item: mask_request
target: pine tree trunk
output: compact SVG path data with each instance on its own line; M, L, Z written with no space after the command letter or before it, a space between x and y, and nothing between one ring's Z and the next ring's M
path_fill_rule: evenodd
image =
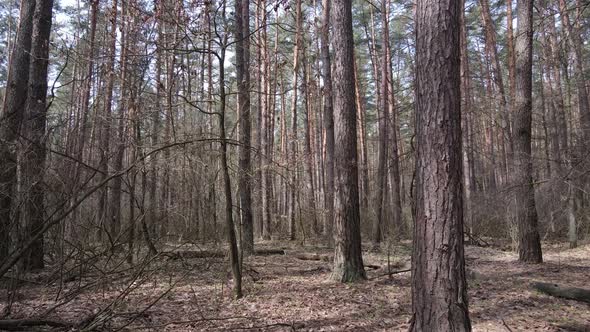
M238 100L240 139L241 144L239 148L239 189L242 235L242 251L246 254L251 254L254 249L254 239L252 209L251 186L252 167L251 166L251 129L250 106L250 96L249 91L250 87L249 60L250 56L249 51L249 0L236 0L235 8L236 22L236 74L238 85Z
M320 55L322 62L322 67L321 71L323 83L323 101L324 111L323 116L325 132L325 178L324 201L326 212L324 220L323 231L329 245L333 245L334 195L334 151L335 147L334 134L334 119L332 89L331 60L329 45L330 10L331 0L323 0L322 4L321 39Z
M21 0L19 24L15 45L10 58L6 90L1 114L0 129L0 261L7 257L11 244L11 236L13 225L12 219L13 199L17 182L17 166L16 143L19 137L21 125L24 117L24 110L27 93L27 89L29 78L29 71L31 47L31 37L33 29L33 18L36 4L36 0Z
M463 213L461 184L462 178L461 144L460 43L460 1L419 0L417 4L416 17L416 132L417 136L416 147L416 213L412 257L412 301L413 317L409 331L471 331L469 315L463 246Z
M27 238L32 238L40 232L44 225L45 213L45 189L43 184L45 170L46 144L46 133L48 70L49 47L53 6L53 0L37 0L33 20L31 56L29 71L29 81L25 106L25 116L23 124L23 136L27 139L23 143L23 150L19 160L21 170L19 186L25 191L20 214ZM23 258L23 266L27 270L44 268L44 248L43 235L29 247Z
M352 282L366 278L361 251L360 218L358 184L358 167L356 125L356 108L354 90L354 48L352 22L351 1L345 0L335 0L331 12L331 24L333 28L334 66L333 75L335 138L339 143L335 148L335 217L334 221L335 241L334 266L331 279L342 282Z
M518 244L519 260L528 263L542 263L541 244L537 226L538 220L535 202L535 195L533 183L533 169L531 153L532 105L532 63L533 5L532 0L519 0L517 4L517 19L518 19L515 50L516 64L516 81L514 122L515 144L514 162L515 166L514 171L515 199L516 205L515 209L518 234Z

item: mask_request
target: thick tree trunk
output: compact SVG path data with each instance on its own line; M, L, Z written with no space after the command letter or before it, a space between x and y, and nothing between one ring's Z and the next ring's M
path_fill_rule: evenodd
M52 20L53 0L37 0L33 21L31 56L27 97L25 104L25 116L23 124L23 135L26 139L23 144L22 158L19 159L21 170L19 186L25 191L20 217L25 228L26 238L32 238L43 228L45 215L44 207L45 189L43 183L45 170L46 118L47 112L46 97L47 99L49 44ZM44 267L44 249L43 236L35 240L24 257L23 265L26 270L33 269L40 269Z
M342 282L353 282L357 280L366 278L361 252L360 215L359 207L357 141L356 136L356 110L354 90L354 48L352 22L351 1L345 0L335 0L331 12L331 22L333 29L334 65L333 80L335 124L335 138L339 143L335 148L335 250L334 267L332 275L332 279Z
M538 220L535 202L535 195L532 176L533 170L531 151L532 105L532 67L533 5L532 0L519 0L517 6L517 15L518 19L515 50L516 62L516 80L514 126L515 139L514 170L515 200L516 204L515 209L518 234L518 244L519 260L528 263L542 263L542 254L540 240L537 226Z
M471 331L471 326L469 317L463 245L463 230L461 134L460 54L460 12L462 8L459 1L420 0L417 4L416 17L416 116L417 141L416 172L416 214L412 258L412 300L413 316L410 331Z
M17 166L16 143L19 136L24 116L24 108L27 95L27 89L29 78L29 70L31 46L31 37L33 29L33 19L36 0L21 0L20 16L15 45L10 58L6 90L1 114L0 129L0 262L8 255L11 243L11 236L13 223L11 214L15 189L17 181Z

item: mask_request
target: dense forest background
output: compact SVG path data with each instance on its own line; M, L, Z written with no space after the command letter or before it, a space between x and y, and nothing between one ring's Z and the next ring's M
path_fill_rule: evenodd
M291 2L252 2L250 23L250 113L252 136L249 144L239 139L235 45L233 8L223 2L120 2L56 2L51 38L46 142L48 151L43 186L46 193L46 217L77 202L86 191L114 174L124 172L81 202L60 228L51 229L46 244L54 250L68 242L84 245L101 240L107 233L128 235L131 227L139 235L145 223L154 242L216 240L223 234L224 197L221 189L217 118L209 113L219 108L220 58L223 54L227 112L226 120L229 164L233 192L237 192L239 144L251 147L252 207L255 233L266 238L310 238L329 228L327 202L327 162L326 121L322 111L321 2L303 2L299 14ZM353 2L356 74L355 91L358 97L358 124L362 233L375 242L395 226L394 237L409 237L411 225L411 191L414 169L414 53L413 6L411 2L386 3L384 14L381 4L363 1ZM586 204L575 164L586 159L582 152L581 111L577 81L587 82L583 66L587 61L588 12L583 2L543 1L535 5L533 119L533 153L537 206L543 239L567 235L569 218L574 218L579 234L589 233L584 214ZM513 195L509 179L509 160L511 151L510 111L514 96L513 30L511 1L468 1L465 8L466 65L462 76L468 86L463 113L465 187L469 210L466 214L469 233L497 237L510 236L512 227L506 205ZM18 26L19 4L13 0L2 2L0 86L6 86L9 56ZM388 109L382 110L383 52L388 52ZM573 196L573 217L568 209L570 190Z
M46 266L86 266L89 257L121 257L121 264L135 265L165 253L170 257L179 248L200 248L211 257L228 244L234 277L242 273L242 258L280 242L333 247L339 211L334 202L342 187L338 187L339 145L354 146L333 132L342 119L333 114L338 105L334 58L328 0L177 1L109 0L46 0L30 1L0 0L0 98L3 102L0 129L0 275L37 270ZM588 182L590 110L588 61L590 57L590 4L582 0L537 0L532 8L532 93L530 137L533 197L521 188L519 167L524 149L519 97L520 91L516 0L465 0L458 16L460 76L462 118L460 124L462 210L465 242L474 245L492 245L520 252L521 261L540 261L540 254L524 252L522 246L566 241L574 249L590 235ZM369 244L373 251L387 253L413 237L416 211L417 152L417 85L416 3L403 0L352 0L353 78L347 86L356 111L355 129L359 203L358 239L337 237L335 241ZM522 216L518 211L533 202L535 239L523 239ZM444 142L433 142L432 150L443 149ZM23 116L9 116L27 105ZM20 52L31 55L24 64ZM40 70L23 73L29 65ZM28 95L18 96L28 86ZM26 75L24 85L17 80Z

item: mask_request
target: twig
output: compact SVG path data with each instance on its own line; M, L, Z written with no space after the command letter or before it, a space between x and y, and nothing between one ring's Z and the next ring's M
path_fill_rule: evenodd
M501 319L502 322L504 327L510 332L514 332L513 331L504 320L505 319Z

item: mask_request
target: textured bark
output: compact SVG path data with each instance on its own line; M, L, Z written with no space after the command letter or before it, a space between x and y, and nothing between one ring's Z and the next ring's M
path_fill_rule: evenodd
M354 90L354 49L352 23L351 0L334 0L331 12L331 24L333 28L334 65L333 80L335 125L335 138L339 143L335 148L335 215L334 220L335 242L334 268L332 274L332 279L341 282L352 282L366 278L361 252L360 218L358 184L358 168L356 126L356 110Z
M333 235L334 201L334 151L335 147L334 134L334 119L332 89L331 60L329 46L330 7L331 5L331 0L323 0L322 3L323 10L322 14L321 43L320 55L322 63L322 67L321 72L324 85L322 90L323 96L325 139L325 195L324 200L326 212L323 228L324 236L328 239L328 243L332 245Z
M236 74L238 85L238 104L240 133L239 162L239 189L242 235L242 251L247 254L253 253L254 245L253 220L252 212L251 183L252 168L251 165L251 129L250 106L250 97L249 92L250 86L249 63L249 0L237 0L235 4L236 30L235 36L236 40Z
M421 0L417 2L416 17L416 128L417 138L416 175L416 213L412 259L412 302L413 316L410 331L471 331L471 326L468 311L463 238L461 131L460 58L460 1L449 1Z
M31 56L29 71L29 80L22 132L24 137L22 153L19 157L20 168L19 185L24 192L24 196L20 213L21 221L25 228L25 236L32 239L44 227L44 206L45 190L44 186L46 129L47 107L46 103L47 93L49 46L52 18L53 0L37 0L33 20ZM23 257L23 265L25 269L40 269L44 267L44 248L43 237L39 237L28 250Z
M518 232L518 244L519 260L528 263L542 263L541 247L537 224L538 220L535 203L535 195L532 175L533 169L531 153L532 105L532 67L533 5L532 0L519 0L517 6L517 19L518 19L515 50L516 64L516 81L514 123L513 127L515 135L514 166L515 204L516 221Z
M9 65L6 92L0 117L0 260L4 259L8 254L11 242L12 222L11 210L13 203L13 197L17 180L17 166L16 145L24 115L24 109L27 93L27 87L28 83L31 45L31 38L33 27L33 17L35 9L35 0L21 0L20 16L15 45L12 52Z

